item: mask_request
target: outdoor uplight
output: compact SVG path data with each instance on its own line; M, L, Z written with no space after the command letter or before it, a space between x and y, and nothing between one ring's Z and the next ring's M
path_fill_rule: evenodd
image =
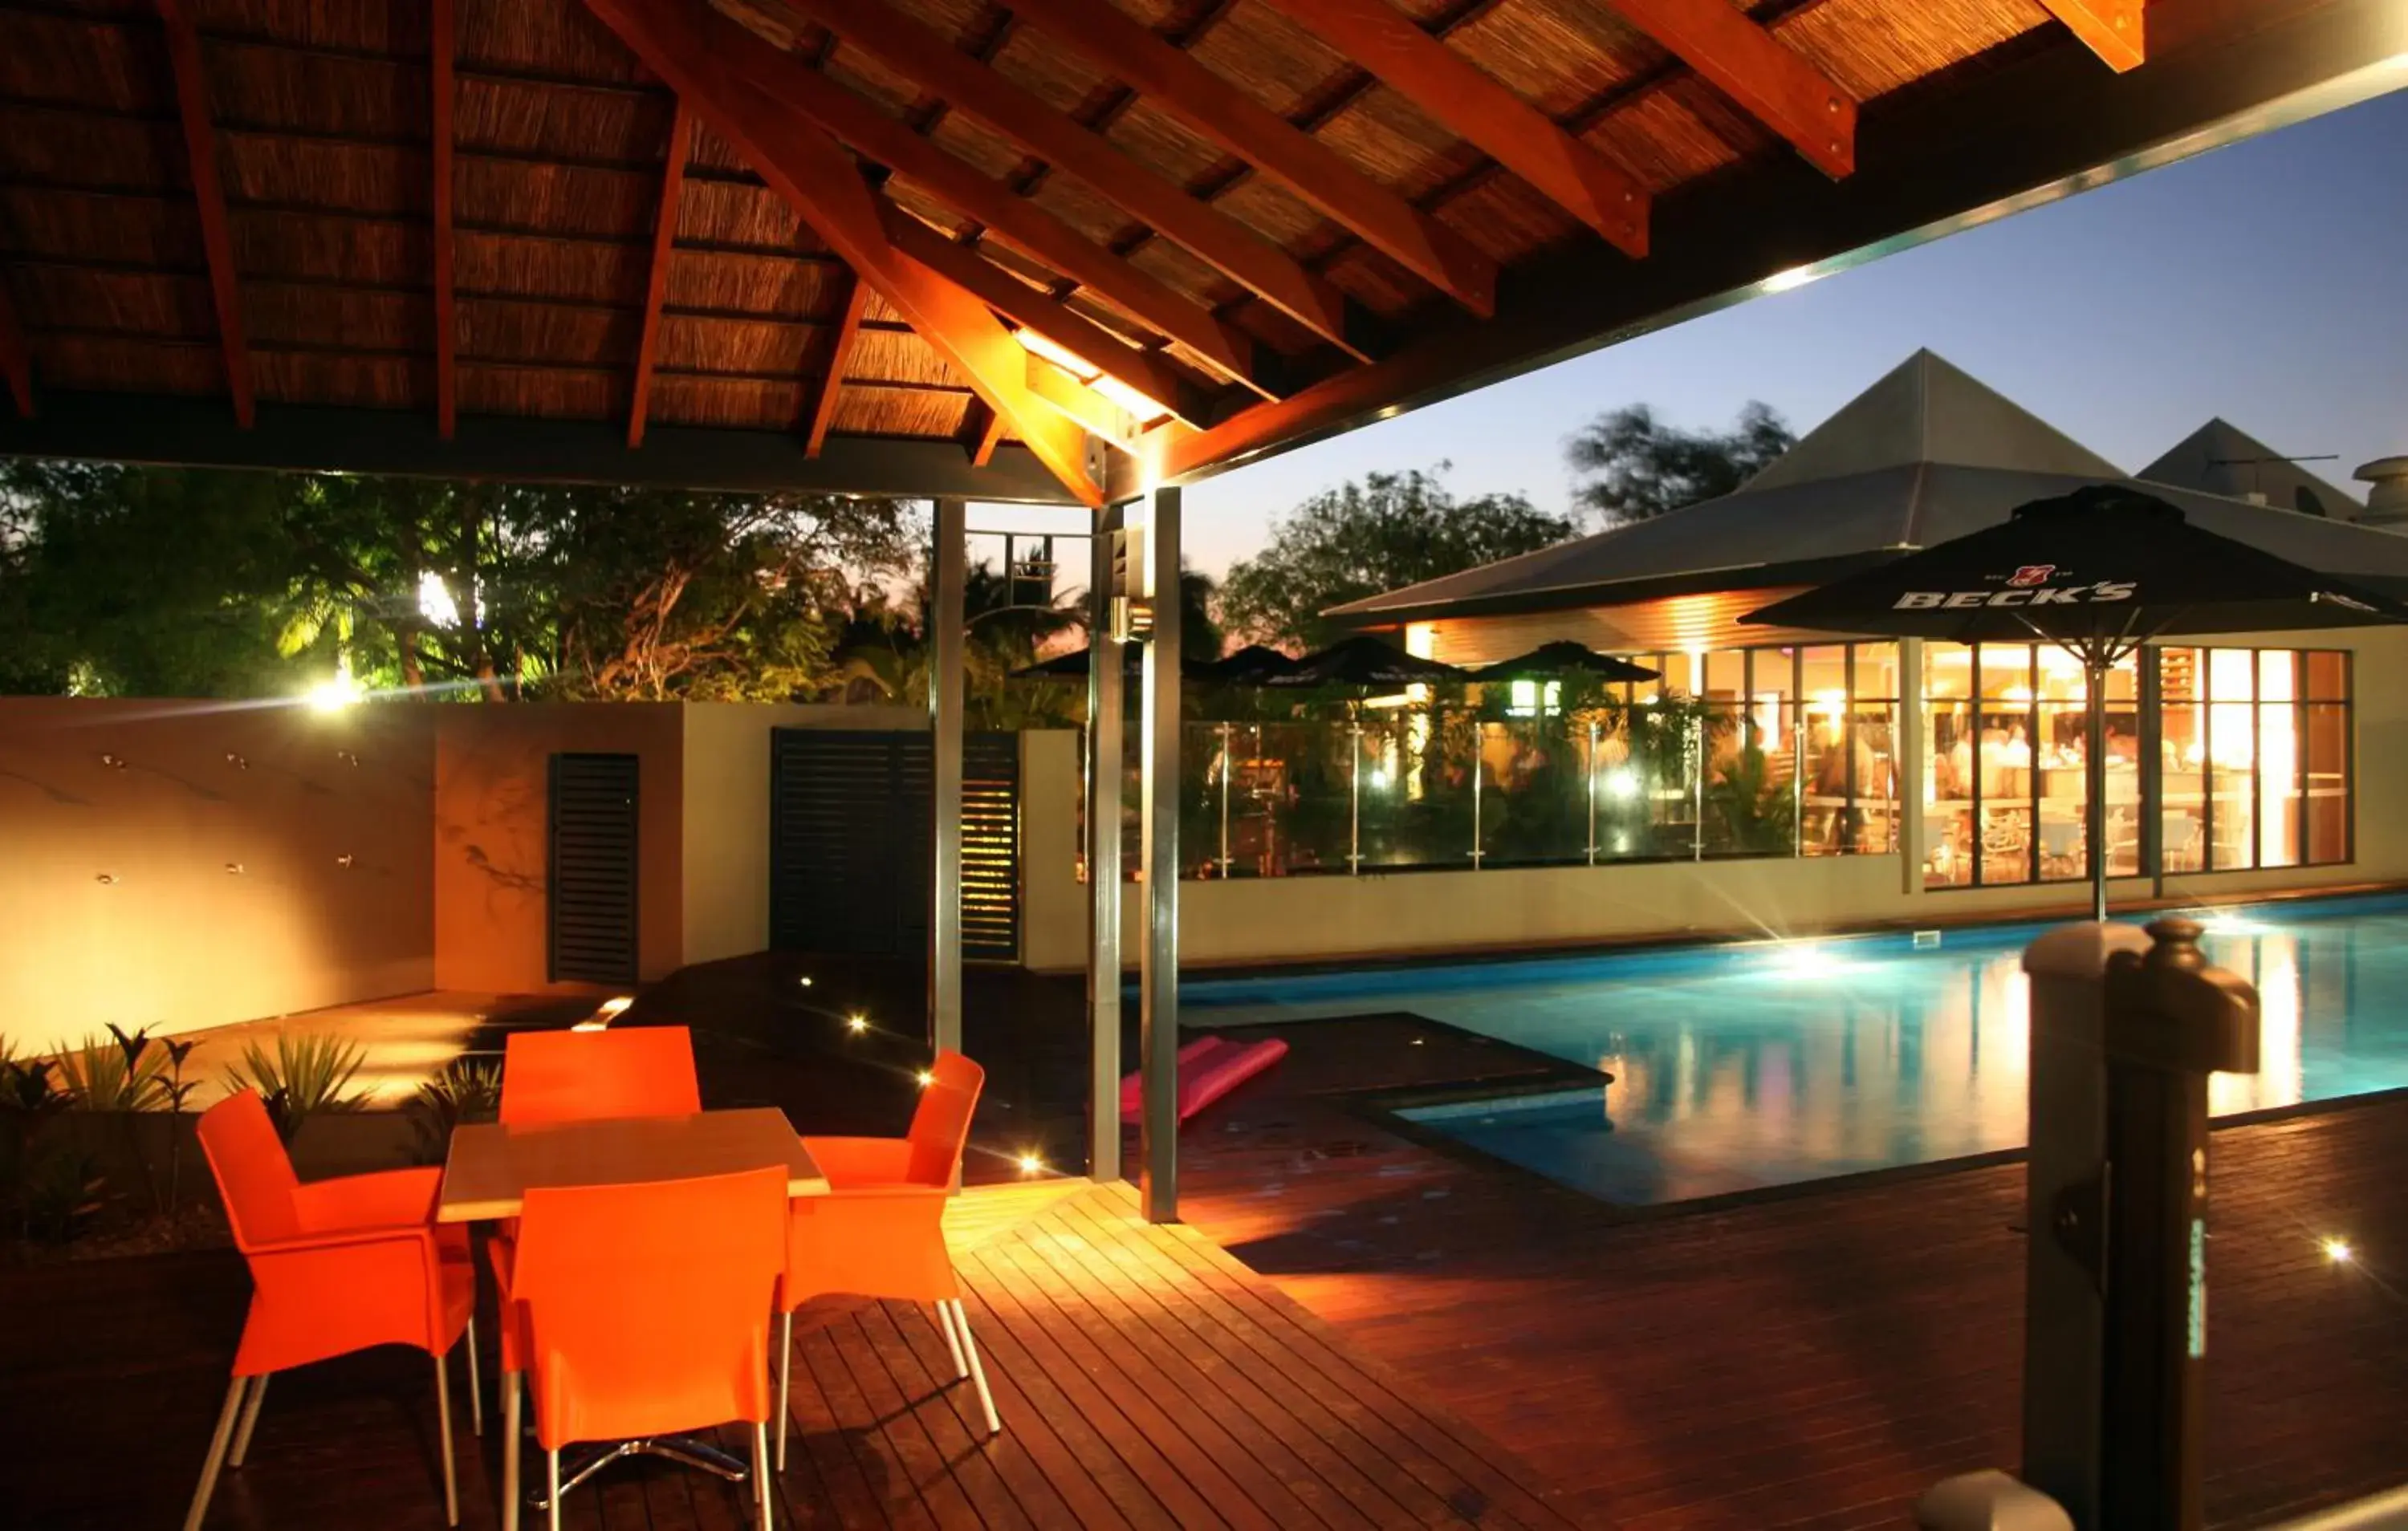
M1389 785L1389 774L1384 768L1375 767L1368 773L1368 783L1375 790L1383 790Z
M1628 799L1637 795L1639 789L1639 781L1636 774L1626 767L1609 772L1603 781L1608 794L1618 799Z
M359 701L363 691L348 673L339 673L334 677L310 688L306 698L312 708L322 712L338 711Z

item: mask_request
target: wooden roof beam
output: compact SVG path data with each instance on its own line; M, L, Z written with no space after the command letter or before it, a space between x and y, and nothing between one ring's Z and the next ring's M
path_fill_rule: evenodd
M1287 186L1307 203L1414 272L1470 311L1488 318L1495 309L1496 263L1455 230L1371 179L1325 143L1299 129L1107 0L1010 0L1015 12L1185 122L1208 139Z
M1167 412L1192 425L1207 424L1205 401L1183 375L1162 355L1129 344L1078 311L891 205L886 209L889 233L897 248L954 284L975 294L1001 314L1086 361L1090 367L1160 403Z
M1608 0L1611 8L1676 56L1756 119L1791 143L1804 158L1836 179L1854 173L1856 103L1848 93L1727 0Z
M1644 256L1648 247L1649 197L1636 180L1512 91L1470 64L1385 0L1269 0L1273 6L1413 103L1431 119L1494 157L1629 256Z
M1067 223L917 134L865 99L788 55L769 50L762 67L778 67L777 92L788 105L866 158L883 165L945 205L1196 353L1200 361L1268 400L1289 391L1276 386L1264 353L1249 335L1079 233Z
M430 0L430 38L433 298L438 434L446 440L455 437L457 420L457 320L454 272L454 159L456 87L455 0Z
M1080 503L1099 506L1104 489L1089 467L1084 432L1035 400L1026 387L1026 352L982 302L895 249L886 233L879 204L851 156L786 102L780 82L801 63L711 8L704 0L586 0L589 8L745 158L835 251L1001 415L1044 465Z
M2115 72L2127 72L2144 63L2146 54L2143 0L2042 0L2042 4Z
M978 420L969 445L970 461L974 467L986 467L992 461L1004 435L1005 422L981 401L975 408L982 419Z
M1363 360L1372 359L1351 306L1341 292L1272 243L1127 155L995 71L953 48L948 40L878 0L787 0L784 9L812 19L910 80L1088 186L1320 336Z
M155 0L173 74L179 119L187 149L191 181L205 250L229 391L237 423L251 429L256 419L256 395L242 315L239 280L231 242L230 225L219 168L216 136L208 103L207 71L200 39L185 0Z
M36 413L30 353L24 333L17 316L5 276L0 274L0 375L5 375L18 415L30 420Z
M844 375L856 344L870 290L858 277L852 282L830 348L818 392L814 395L805 430L807 458L817 458L823 450L832 420Z
M674 110L656 218L632 390L627 438L630 448L641 446L657 354L667 274L677 233L681 191L691 150L693 113L681 96Z

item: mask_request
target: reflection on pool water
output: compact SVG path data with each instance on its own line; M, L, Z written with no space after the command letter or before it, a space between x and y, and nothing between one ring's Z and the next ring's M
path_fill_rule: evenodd
M1182 986L1190 1023L1211 1025L1406 1010L1610 1072L1611 1088L1415 1108L1401 1113L1426 1127L1615 1203L1654 1204L2015 1147L2024 1141L2028 999L2020 952L2044 925L1956 929L1922 950L1908 934L1435 967L1205 981ZM2408 899L2393 896L2253 906L2211 914L2203 944L2214 961L2255 981L2262 999L2262 1073L2212 1079L2211 1110L2224 1114L2408 1085Z

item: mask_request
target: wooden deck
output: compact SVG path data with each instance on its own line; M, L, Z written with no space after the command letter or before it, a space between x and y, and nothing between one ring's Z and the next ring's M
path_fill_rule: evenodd
M1583 1524L1624 1528L1899 1527L1918 1493L1949 1473L2017 1462L2024 1241L2020 1164L1838 1184L1684 1211L1635 1214L1384 1129L1348 1100L1346 1081L1405 1084L1480 1066L1508 1083L1512 1058L1469 1052L1462 1034L1404 1017L1284 1029L1297 1047L1281 1069L1196 1119L1183 1139L1182 1210L1192 1223L1334 1327L1340 1337L1526 1459ZM2400 1422L2408 1408L2408 1098L2393 1095L2219 1132L2211 1250L2209 1516L2215 1525L2258 1525L2408 1481ZM2335 1266L2319 1247L2327 1235L2347 1238L2356 1258Z
M943 1341L924 1310L868 1303L814 1305L797 1324L794 1444L781 1487L781 1524L858 1527L1206 1527L1569 1526L1523 1465L1333 1338L1327 1328L1192 1229L1147 1227L1126 1189L1068 1181L970 1191L949 1223L1006 1432L982 1443L974 1396L949 1385ZM0 1273L10 1343L0 1351L0 1528L128 1530L178 1524L206 1445L249 1287L238 1258L214 1252L99 1262ZM214 1529L405 1531L442 1525L429 1367L416 1352L389 1349L278 1379L246 1467L227 1472L208 1524ZM568 1523L588 1531L732 1531L747 1525L748 1492L663 1465L637 1462L604 1474L599 1490L570 1496ZM498 1443L491 1409L483 1439L461 1437L463 1526L494 1526Z

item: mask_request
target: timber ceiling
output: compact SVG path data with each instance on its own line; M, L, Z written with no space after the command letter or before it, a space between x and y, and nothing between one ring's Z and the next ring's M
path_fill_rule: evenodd
M638 452L647 429L682 427L791 435L806 458L846 437L940 444L973 464L1018 442L1068 498L1097 501L1117 473L1096 441L1190 472L1370 408L1397 358L1506 320L1532 324L1523 274L1574 269L1595 289L1639 282L1662 254L1656 208L1770 165L1833 190L1855 172L1859 122L2043 54L2071 54L2103 81L2143 63L2140 0L0 0L0 355L21 414L58 393L222 400L229 431L273 406L326 406L422 414L447 438L462 420L605 422ZM1440 382L1426 361L1393 394Z

